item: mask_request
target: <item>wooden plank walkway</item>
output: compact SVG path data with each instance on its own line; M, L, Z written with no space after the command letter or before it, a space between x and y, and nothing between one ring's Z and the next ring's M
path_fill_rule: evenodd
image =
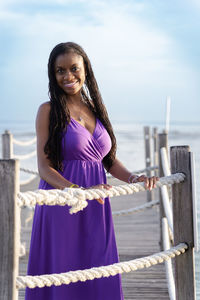
M117 242L120 261L125 261L153 254L160 251L159 246L159 212L157 207L147 209L142 212L138 212L131 215L116 217L114 217L114 222ZM122 275L122 281L125 300L140 300L138 299L149 300L153 299L155 300L164 299L169 300L165 275L164 264L160 264L150 268L137 271ZM134 207L146 202L146 192L133 195L110 198L113 211ZM26 228L25 224L25 220L30 213L30 210L26 208L22 210L21 217L22 229L21 240L26 243L29 247L31 231L31 226L30 222ZM20 275L26 274L28 252L27 250L27 255L21 258L20 259ZM19 300L24 300L24 290L19 290ZM113 180L111 184L117 184L117 181Z
M141 212L139 212L129 215L117 217L114 217L114 223L120 261L125 261L153 254L153 253L160 252L159 243L159 212L158 207L154 207ZM168 295L164 264L159 264L150 268L128 273L122 275L122 281L125 300L140 300L138 299L149 300L154 299L158 300L164 299L169 300L169 295ZM111 198L112 211L131 208L146 203L146 191L138 194L119 197L115 197ZM156 190L155 198L159 196Z

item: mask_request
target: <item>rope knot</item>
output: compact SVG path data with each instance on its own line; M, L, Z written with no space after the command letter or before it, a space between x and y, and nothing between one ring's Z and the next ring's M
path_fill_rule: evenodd
M72 204L71 202L71 207L69 211L71 215L72 214L79 212L77 211L83 210L86 206L87 208L88 202L86 200L86 196L84 190L83 190L80 188L75 189L69 188L65 188L63 191L68 193L69 194L72 199L73 197L74 203Z

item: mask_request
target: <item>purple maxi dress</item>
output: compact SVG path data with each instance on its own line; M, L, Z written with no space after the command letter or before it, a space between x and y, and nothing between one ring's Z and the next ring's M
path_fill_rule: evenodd
M28 275L37 275L66 272L74 270L78 270L112 264L118 262L118 257L109 198L105 198L104 206L100 204L95 200L89 201L87 206L84 210L72 215L69 212L68 206L42 206L36 205L33 223L28 268ZM96 121L96 126L93 134L75 120L71 118L71 120L67 127L67 131L63 135L62 142L63 162L64 168L62 174L67 180L84 187L88 187L98 184L106 183L106 177L102 162L103 157L110 151L111 145L111 139L105 128L98 118ZM71 283L68 285L54 286L34 289L26 288L25 300L123 300L123 295L120 274L112 277L90 280L83 282ZM52 189L53 187L43 180L40 180L39 189Z

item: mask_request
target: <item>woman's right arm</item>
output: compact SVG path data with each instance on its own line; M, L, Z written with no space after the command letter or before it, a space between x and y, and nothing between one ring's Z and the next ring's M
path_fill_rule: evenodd
M72 183L64 178L61 174L52 167L50 162L47 156L44 152L44 147L48 139L49 131L49 120L50 108L50 104L51 103L47 102L42 104L39 108L36 119L36 123L37 145L37 153L38 169L40 177L52 186L57 189L63 189L70 186Z

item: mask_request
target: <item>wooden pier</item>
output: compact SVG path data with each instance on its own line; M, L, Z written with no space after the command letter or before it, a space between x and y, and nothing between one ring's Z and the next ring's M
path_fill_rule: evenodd
M147 209L141 212L137 212L133 214L124 216L114 217L116 236L120 261L126 261L150 255L157 252L160 252L159 239L160 232L159 229L159 211L157 206L153 208ZM137 300L141 299L145 300L156 299L169 299L165 270L164 264L159 264L148 269L144 269L125 274L122 275L122 281L125 300ZM123 197L116 197L111 199L113 211L118 210L123 206L123 209L127 209L131 207L138 206L146 202L146 192Z
M159 240L160 231L159 228L159 211L157 206L144 211L125 216L113 217L114 222L119 256L121 261L125 261L141 257L147 256L160 251ZM145 300L158 299L169 299L164 264L160 264L147 269L140 270L122 275L122 281L124 296L125 300L141 299ZM138 194L111 198L112 211L116 211L122 209L126 209L146 203L147 196L146 195L146 191ZM25 224L25 219L27 219L31 213L30 209L26 208L22 210L22 231L21 240L28 246L30 242L31 228L31 222ZM19 274L24 275L26 274L28 255L28 250L26 256L20 257ZM19 290L19 300L24 300L24 290ZM111 184L118 184L118 180L111 180ZM155 196L156 198L158 195L158 190Z
M170 240L169 236L170 230L174 245L184 245L187 250L183 255L177 256L173 259L174 271L174 277L170 263L167 263L167 269L169 289L168 290L164 263L148 268L128 273L122 274L122 282L125 300L138 299L149 300L154 299L195 300L194 244L193 219L193 213L196 213L194 200L193 202L192 156L188 146L171 147L171 172L180 178L180 173L184 174L185 178L184 182L178 183L172 182L172 194L173 212L169 204L169 197L155 189L153 194L155 199L159 199L161 205L128 215L118 216L114 216L114 223L119 256L121 262L145 257L160 252L162 245L166 251L170 246L165 242ZM0 299L5 300L11 300L24 299L25 291L20 289L18 299L18 291L16 287L16 278L20 275L26 275L32 226L31 215L32 212L28 207L21 209L21 217L19 206L17 203L17 194L19 190L19 162L12 159L12 149L10 139L6 139L10 134L5 132L5 143L7 146L3 148L4 158L0 162L0 237L2 242L0 249ZM132 208L150 202L148 191L135 194L111 198L111 203L113 212ZM38 179L31 183L21 187L21 191L29 191L37 189L38 183ZM159 149L164 146L167 150L167 142L166 138L163 134L159 134ZM26 254L18 259L18 246L25 243ZM166 230L161 231L161 225L166 219L166 224L172 222L172 218L169 213L173 213L173 226L166 225ZM109 181L113 186L122 183L110 177ZM159 176L163 176L161 161L159 156ZM146 151L146 162L149 162L149 151ZM21 239L19 243L19 231L21 227ZM145 140L149 136L145 134ZM18 272L18 263L19 265L19 275ZM165 185L167 195L168 192Z

